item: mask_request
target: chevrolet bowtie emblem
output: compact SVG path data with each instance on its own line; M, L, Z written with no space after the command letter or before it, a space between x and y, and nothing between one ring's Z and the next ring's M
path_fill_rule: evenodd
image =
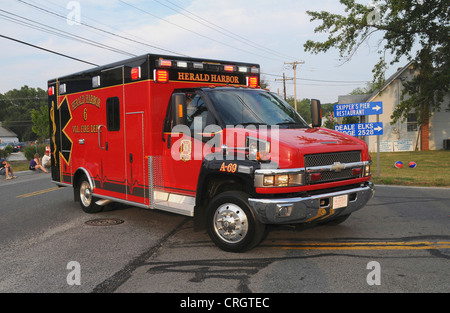
M345 168L345 164L343 164L339 162L336 162L331 166L331 170L337 172L339 172Z

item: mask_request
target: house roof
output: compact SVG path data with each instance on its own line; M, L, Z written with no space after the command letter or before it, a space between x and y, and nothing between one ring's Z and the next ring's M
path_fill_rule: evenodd
M382 88L374 92L367 98L366 102L370 102L372 100L381 93L396 79L406 70L415 62L413 61L411 61L403 67L398 70L392 75L388 78Z
M0 137L17 137L17 134L16 134L8 129L3 127L0 122Z
M411 61L403 67L398 70L392 75L387 79L385 83L381 89L377 90L370 94L351 95L347 95L339 96L338 99L338 103L340 104L351 103L355 103L370 102L389 86L392 82L396 79L406 70L412 65L414 61Z

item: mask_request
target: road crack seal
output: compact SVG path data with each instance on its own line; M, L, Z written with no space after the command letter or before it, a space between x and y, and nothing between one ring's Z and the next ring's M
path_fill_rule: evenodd
M177 226L170 232L164 236L153 246L134 259L129 262L126 266L109 278L94 287L92 293L111 293L116 290L130 278L133 271L144 264L150 258L152 258L167 241L171 237L177 233L190 219L186 218Z

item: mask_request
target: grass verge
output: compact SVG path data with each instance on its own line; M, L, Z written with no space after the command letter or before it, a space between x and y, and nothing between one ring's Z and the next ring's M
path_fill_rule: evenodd
M440 151L418 151L404 152L380 153L380 175L377 177L377 153L371 153L373 163L371 167L372 176L372 182L378 184L436 187L450 187L450 151L438 150ZM403 168L397 168L394 166L397 161L403 162ZM416 162L416 168L411 168L408 166L410 162Z

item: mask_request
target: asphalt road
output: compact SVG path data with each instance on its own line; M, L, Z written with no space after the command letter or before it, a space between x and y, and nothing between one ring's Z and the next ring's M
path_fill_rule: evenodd
M340 226L270 227L265 240L256 248L246 253L239 254L223 252L214 246L205 232L194 232L192 220L182 216L118 205L109 206L105 212L90 215L82 212L78 203L73 202L73 191L69 188L58 188L50 182L50 176L45 174L21 175L15 180L0 181L0 292L87 293L93 292L106 293L190 293L192 299L201 299L203 293L261 293L362 292L366 293L391 292L429 292L448 293L450 289L450 189L412 188L384 186L377 186L376 194L366 207L355 213ZM106 226L86 223L99 218L112 222L116 219L122 223Z

